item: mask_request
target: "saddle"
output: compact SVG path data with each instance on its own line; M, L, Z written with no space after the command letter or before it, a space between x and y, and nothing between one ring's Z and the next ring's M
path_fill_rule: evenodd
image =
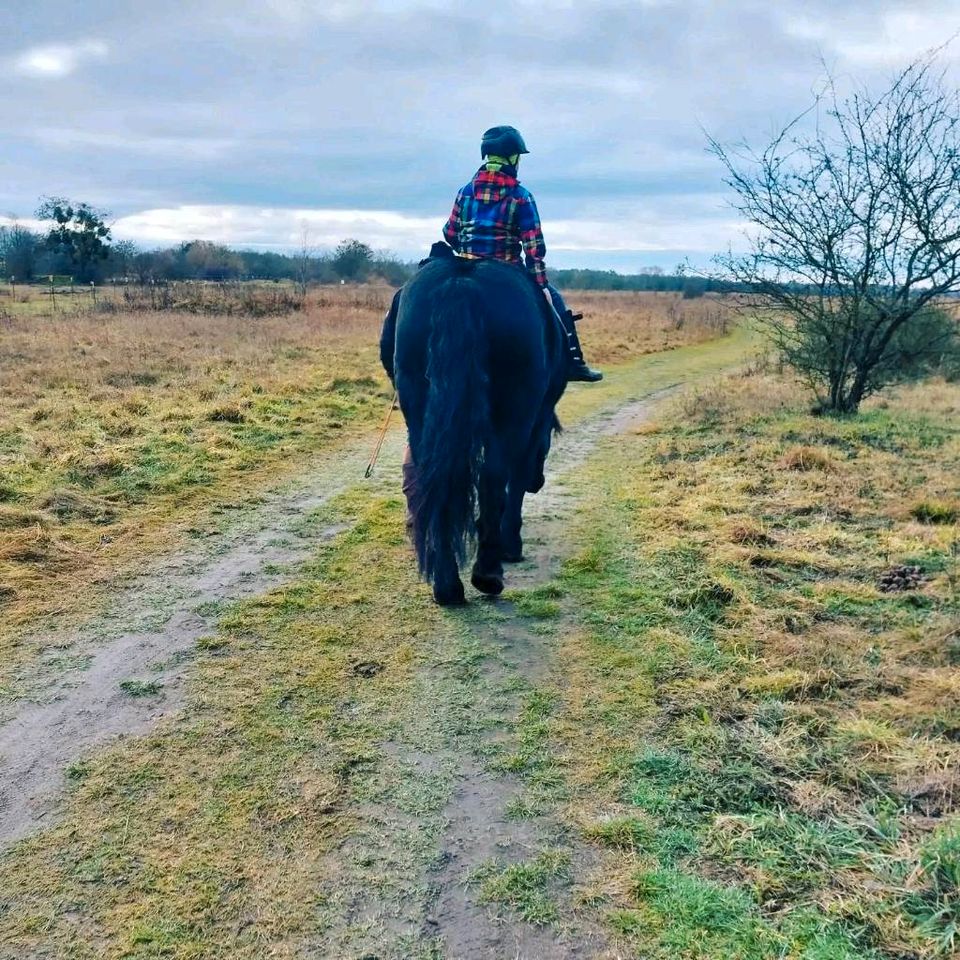
M525 269L522 265L501 261L517 270L531 285L537 292L542 314L546 322L555 323L559 319L562 327L566 333L566 325L543 295L541 290L530 272ZM427 257L419 261L418 268L422 268L434 260L461 259L465 267L471 264L475 264L482 261L472 258L460 258L456 252L444 241L433 242ZM582 313L574 314L570 311L569 322L573 323L582 318Z
M437 241L432 244L430 251L427 257L419 261L418 266L420 269L434 259L450 259L456 257L456 255L452 248L444 241Z

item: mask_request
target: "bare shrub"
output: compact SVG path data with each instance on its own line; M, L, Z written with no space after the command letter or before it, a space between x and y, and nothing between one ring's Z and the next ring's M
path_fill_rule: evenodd
M95 310L100 313L114 313L138 310L167 311L224 316L243 316L258 317L282 315L303 309L305 298L297 291L279 284L261 284L246 282L228 282L218 283L185 281L160 284L133 285L122 288L119 299L103 297L97 302Z
M800 132L802 117L789 124L761 152L728 148L711 139L712 150L728 169L727 183L736 191L735 210L755 227L749 254L720 257L726 277L756 291L769 308L760 319L782 356L809 381L826 411L855 412L864 399L891 383L914 377L940 362L950 343L957 340L957 327L934 307L940 297L960 288L960 99L935 73L933 55L908 66L880 96L861 91L843 100L831 81L815 108L826 108L813 133Z

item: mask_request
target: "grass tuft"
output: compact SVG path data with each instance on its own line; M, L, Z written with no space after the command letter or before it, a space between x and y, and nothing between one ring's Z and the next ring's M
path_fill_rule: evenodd
M222 405L214 408L207 414L207 419L213 422L223 422L236 424L240 424L245 422L247 418L241 409L234 405Z
M960 517L960 507L954 502L935 500L927 500L914 505L910 512L915 519L924 524L943 525L956 523Z
M142 697L153 696L159 694L163 687L162 683L154 680L144 681L132 679L120 681L119 687L123 692L132 697Z
M613 816L588 825L583 830L584 836L589 840L614 849L635 851L650 847L652 838L650 825L634 817L624 816Z
M784 469L806 472L815 470L824 471L830 471L834 469L834 460L825 452L810 446L798 446L790 449L781 459L780 464Z
M478 899L481 903L500 904L510 907L521 919L533 924L549 924L558 920L558 909L551 892L552 888L569 875L569 858L561 851L549 850L543 852L530 862L505 865L501 861L494 860L480 867L470 878L470 883L478 888Z

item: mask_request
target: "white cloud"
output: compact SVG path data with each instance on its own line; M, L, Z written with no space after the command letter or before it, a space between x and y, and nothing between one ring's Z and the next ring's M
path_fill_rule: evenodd
M32 218L21 218L10 215L0 215L0 228L7 227L17 226L37 232L43 232L48 226L40 221Z
M935 5L933 10L903 9L887 11L879 15L871 22L869 31L865 31L862 24L852 20L845 23L834 18L806 14L786 18L785 26L789 34L800 39L817 41L841 56L843 67L887 67L905 63L929 50L939 47L960 31L960 12L952 1L948 4ZM948 49L948 56L957 54L954 49Z
M32 47L15 56L13 62L14 68L19 74L40 78L57 78L66 76L72 73L86 60L104 58L108 52L107 45L101 41L92 40L74 44L52 44Z
M440 211L434 216L412 216L385 210L284 209L237 205L186 205L174 207L149 209L119 218L113 226L114 236L151 244L173 244L195 238L236 246L298 247L305 225L312 245L331 248L346 237L358 239L377 249L392 250L411 257L428 250L431 243L438 239L446 214ZM723 249L740 232L740 225L728 218L689 218L665 220L654 214L630 213L606 220L552 220L544 226L548 249L559 252L596 251L645 252Z
M960 30L960 12L954 9L937 13L923 13L906 10L887 13L882 17L875 37L868 41L848 40L840 39L836 44L838 51L853 64L869 66L882 66L893 65L911 59L943 44Z
M438 238L442 217L412 217L389 211L375 210L329 210L259 207L239 205L183 205L175 207L149 209L119 218L114 225L114 235L144 242L165 244L194 239L203 239L235 246L243 245L293 247L299 244L304 225L308 228L311 245L332 246L348 236L362 240L377 248L418 249Z
M572 252L585 251L620 251L657 252L698 250L712 251L725 249L728 244L735 241L742 230L742 224L730 218L701 219L685 217L681 220L662 220L654 216L609 220L562 220L552 221L544 226L548 250Z
M107 153L115 151L145 154L153 156L167 156L182 160L210 161L219 159L228 154L237 144L234 140L223 137L191 136L158 136L130 130L124 133L116 133L101 128L87 129L56 127L42 127L29 132L30 138L42 144L64 148L89 148Z

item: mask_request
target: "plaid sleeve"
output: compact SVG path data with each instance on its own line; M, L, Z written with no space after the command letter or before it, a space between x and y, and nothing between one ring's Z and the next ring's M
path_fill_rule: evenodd
M533 275L535 280L539 286L546 287L548 282L544 260L546 249L537 208L533 196L526 191L519 199L517 214L520 239L524 251L526 267Z
M455 250L459 252L460 247L459 238L459 224L462 212L463 198L463 192L459 191L453 205L452 211L446 223L443 228L443 235L448 244Z

